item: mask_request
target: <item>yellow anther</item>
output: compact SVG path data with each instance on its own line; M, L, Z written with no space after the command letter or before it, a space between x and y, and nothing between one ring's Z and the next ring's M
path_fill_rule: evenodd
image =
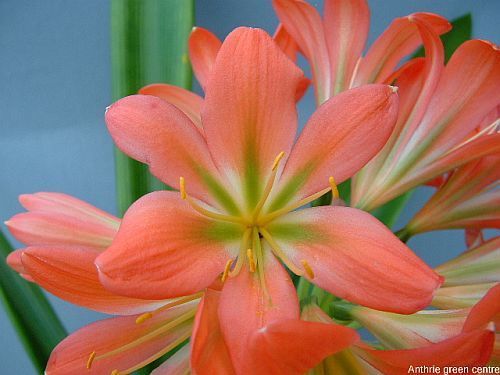
M301 263L307 275L310 279L312 279L316 276L315 275L311 267L307 261L305 260L301 260Z
M119 371L116 369L114 369L111 373L111 375L119 375Z
M273 163L272 170L273 171L275 171L277 169L280 162L285 155L285 151L284 153L283 151L278 154Z
M89 355L86 366L87 369L91 369L92 364L96 356L96 352L94 351Z
M180 177L179 181L180 183L180 190L181 198L186 201L187 197L185 185L185 181L184 177Z
M145 313L136 318L136 324L140 324L149 319L153 317L153 314L150 312L146 312L148 313Z
M329 179L329 183L331 188L332 194L334 199L338 199L339 197L339 193L337 185L333 176L330 176Z
M224 283L227 278L233 261L231 259L229 260L228 260L225 266L224 272L223 272L221 280Z
M248 248L246 253L249 263L250 272L255 272L256 268L256 264L252 249Z

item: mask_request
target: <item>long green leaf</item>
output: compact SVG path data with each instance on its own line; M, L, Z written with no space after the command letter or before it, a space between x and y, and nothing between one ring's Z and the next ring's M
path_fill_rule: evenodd
M112 95L114 101L137 92L142 87L151 83L169 83L187 88L191 88L192 74L187 55L187 40L193 26L194 12L193 0L111 0L111 41L112 63ZM119 210L122 214L136 199L151 191L166 188L166 186L149 174L146 166L129 158L116 149L116 178Z
M0 296L3 304L19 336L26 351L39 373L43 373L47 361L52 350L58 342L62 340L67 334L62 324L45 296L38 286L25 280L7 266L5 260L8 254L12 251L12 247L2 232L0 230L0 250L1 254L0 265Z

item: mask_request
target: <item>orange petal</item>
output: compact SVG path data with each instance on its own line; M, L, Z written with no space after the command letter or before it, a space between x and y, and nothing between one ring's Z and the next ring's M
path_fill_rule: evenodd
M335 96L324 104L314 113L301 134L287 162L280 181L281 191L277 190L275 197L276 202L272 203L271 208L276 209L293 199L297 200L315 193L329 186L329 177L333 176L338 184L350 177L368 162L382 147L390 136L397 117L398 107L398 98L390 86L384 85L367 85L360 88L352 89Z
M423 20L432 27L437 34L442 34L449 31L451 27L450 23L445 19L439 15L428 13L417 13L406 17L395 19L379 38L375 41L368 51L366 55L360 62L354 81L354 86L359 86L368 83L382 83L391 75L402 58L412 52L422 43L418 28L411 20L416 16Z
M323 206L292 212L268 224L268 230L296 266L302 268L301 263L305 260L313 271L314 277L308 279L322 288L341 298L375 309L407 314L420 310L430 304L434 291L442 284L442 279L421 260L385 226L371 215L363 211L346 207Z
M313 78L316 88L316 101L321 104L332 96L330 81L331 83L329 56L324 33L323 22L320 15L315 8L304 1L300 0L273 0L273 5L278 17L286 30L292 37L298 45L301 51L307 58L312 68Z
M262 328L253 335L249 349L249 356L253 358L253 369L245 374L292 375L301 375L316 365L326 357L344 349L357 342L359 337L355 330L332 323L330 324L297 320L284 320L272 323Z
M39 193L22 195L18 198L21 203L29 212L15 215L6 224L12 234L19 240L28 245L80 245L101 248L107 247L116 233L120 223L119 219L85 202L67 195L58 193L48 193L43 192Z
M287 56L294 62L296 62L297 58L298 47L294 40L291 36L286 30L282 24L279 24L273 36L274 41Z
M51 375L84 374L88 373L103 374L108 374L115 370L124 371L138 365L141 367L154 360L173 344L179 344L189 337L192 326L192 319L180 324L173 328L162 330L162 326L176 318L180 318L182 314L187 314L196 306L190 305L174 307L162 312L139 324L135 322L137 316L131 316L105 319L86 326L72 334L57 345L50 356L45 373ZM91 365L91 369L87 369L87 360L94 351L96 356ZM118 351L104 358L98 357L114 350ZM123 350L126 344L129 349Z
M217 313L219 302L219 298L220 292L208 288L199 306L195 321L191 343L191 368L194 374L199 375L210 375L214 374L227 375L235 374L228 350L220 329L219 320Z
M29 281L34 282L33 278L29 275L22 262L22 253L23 253L25 249L19 249L12 252L8 255L6 259L6 263L15 271L19 273L22 277Z
M471 310L463 327L463 332L469 332L483 328L490 322L500 320L500 284L498 284L489 290L486 294Z
M60 247L52 246L29 247L22 252L22 263L25 271L32 277L35 282L46 290L64 300L96 311L111 314L130 315L152 310L161 306L166 302L128 298L116 295L106 290L100 283L94 261L99 252L91 248L71 246Z
M233 251L233 257L237 254L242 235L240 227L234 224L213 221L197 213L176 193L163 191L147 194L134 203L126 213L119 231L112 245L96 259L101 281L110 290L120 294L138 298L148 298L157 299L183 296L197 292L209 286L222 271Z
M190 118L202 135L204 134L201 119L201 109L203 102L203 98L190 91L177 86L166 84L151 84L140 89L138 94L147 95L153 95L165 100L179 109Z
M426 366L436 366L441 368L445 366L480 366L486 364L492 352L495 336L493 332L486 330L474 330L476 331L462 334L453 338L449 339L417 349L393 350L374 350L356 351L370 364L385 374L390 375L408 374L409 367ZM470 368L468 373L472 373Z
M254 332L271 323L285 319L299 319L299 308L297 295L290 278L283 267L268 250L264 249L266 255L265 266L265 283L267 290L267 294L263 289L257 273L250 273L247 267L243 267L237 276L228 279L225 283L220 300L219 311L220 325L234 365L236 372L244 374L249 373L258 359L248 355L249 341Z
M205 89L218 53L222 43L212 32L200 27L194 27L188 41L190 59L193 70L196 77L201 86Z
M357 63L363 51L368 34L370 21L370 12L366 0L326 0L324 6L324 22L325 36L329 54L332 83L332 92L334 95L348 89Z
M137 160L148 164L153 174L168 185L179 189L179 177L183 176L189 184L189 193L194 196L210 203L216 202L210 194L217 190L212 186L216 183L218 174L211 160L210 153L204 139L195 126L184 113L172 105L157 97L146 95L136 95L122 98L107 109L106 116L106 122L109 130L117 146L128 155Z
M265 184L265 179L270 173L276 156L282 152L288 153L293 143L297 126L295 103L297 88L303 81L303 74L286 56L262 29L238 28L227 37L218 54L211 78L206 90L206 97L202 116L207 142L215 162L221 172L225 174L241 194L248 206L253 208L258 201Z

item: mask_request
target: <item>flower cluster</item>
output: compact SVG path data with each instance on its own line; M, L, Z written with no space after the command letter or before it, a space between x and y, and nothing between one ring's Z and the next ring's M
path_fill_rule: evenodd
M153 84L109 106L104 119L115 144L127 155L148 165L152 174L176 190L153 192L135 201L121 220L75 198L60 193L38 193L19 197L27 212L16 215L6 223L12 234L28 247L14 251L7 260L10 266L25 278L70 303L117 316L96 322L70 335L55 348L47 366L46 374L129 374L175 350L152 374L322 374L407 373L409 366L480 366L499 363L500 273L500 238L483 240L480 230L500 227L498 110L500 102L500 52L493 44L475 39L461 45L446 66L440 35L450 30L450 23L436 14L418 13L396 19L362 56L370 23L366 0L326 0L323 18L314 7L302 0L273 0L280 24L273 38L261 29L237 28L223 42L207 30L195 27L189 39L189 50L194 72L204 91L204 97L168 84ZM474 245L461 256L433 270L369 211L424 183L438 187L436 193L401 232L406 237L427 231L451 228L466 228ZM311 82L314 86L318 107L298 136L296 105ZM307 58L313 73L310 81L295 63L299 51ZM351 201L344 202L337 185L351 179ZM423 43L426 57L400 62ZM362 341L355 328L363 326L373 334L374 341ZM330 193L332 204L318 206L318 199Z

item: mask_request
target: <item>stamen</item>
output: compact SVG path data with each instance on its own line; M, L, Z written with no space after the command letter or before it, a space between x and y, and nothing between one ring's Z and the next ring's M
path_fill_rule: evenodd
M221 278L221 281L224 282L227 278L229 274L230 269L233 261L232 259L229 259L226 264L225 267L224 271Z
M116 369L114 369L111 373L111 375L119 375L120 374L118 370Z
M185 185L185 181L184 177L180 177L180 187L181 199L186 200L187 197Z
M317 199L330 191L331 191L331 187L328 187L297 202L293 203L290 205L272 212L262 217L258 222L259 226L263 226L278 217L305 205Z
M97 356L94 356L96 361L113 356L134 348L144 343L149 341L191 319L193 319L196 313L196 309L192 309L165 324L154 330L122 346ZM127 373L129 370L124 370L123 372Z
M250 272L254 273L256 270L256 264L254 256L251 248L248 249L246 254L248 259L249 264Z
M246 224L241 218L224 214L218 213L203 207L192 199L187 193L186 188L185 179L182 177L180 177L180 190L181 198L187 201L194 210L203 215L216 220L224 221L241 224Z
M96 356L96 352L94 351L89 355L86 366L87 369L91 369L92 364Z
M279 153L275 159L272 167L272 171L276 171L278 167L280 162L285 155L285 152L283 151Z
M239 253L236 264L233 269L229 273L228 277L233 277L239 273L241 269L245 259L245 253L246 249L248 249L250 245L249 242L250 237L252 233L252 228L247 228L243 234L242 242L241 243Z
M185 297L174 299L162 306L152 311L144 313L136 319L136 323L139 324L151 318L155 315L167 309L201 298L203 296L203 292L199 292Z
M285 152L281 151L275 159L271 170L271 174L267 182L261 197L259 201L256 206L252 215L252 221L255 221L259 215L271 191L274 184L279 164L285 155Z
M301 260L301 263L307 275L310 279L314 279L315 275L310 265L309 264L306 260Z
M269 244L271 246L272 250L285 264L291 271L300 276L301 276L305 273L293 263L277 243L268 231L263 228L259 228L260 232Z
M146 312L148 313L145 313L136 318L136 324L140 324L149 319L153 317L153 314L150 312Z
M339 199L339 193L337 185L333 176L330 176L329 178L329 182L331 189L333 198L335 199Z
M257 263L259 282L263 292L264 296L268 301L270 306L272 304L272 300L268 290L265 278L264 267L264 261L263 263L264 256L262 250L260 238L258 229L254 226L252 235L253 235L252 247L255 249L255 253L257 258Z

